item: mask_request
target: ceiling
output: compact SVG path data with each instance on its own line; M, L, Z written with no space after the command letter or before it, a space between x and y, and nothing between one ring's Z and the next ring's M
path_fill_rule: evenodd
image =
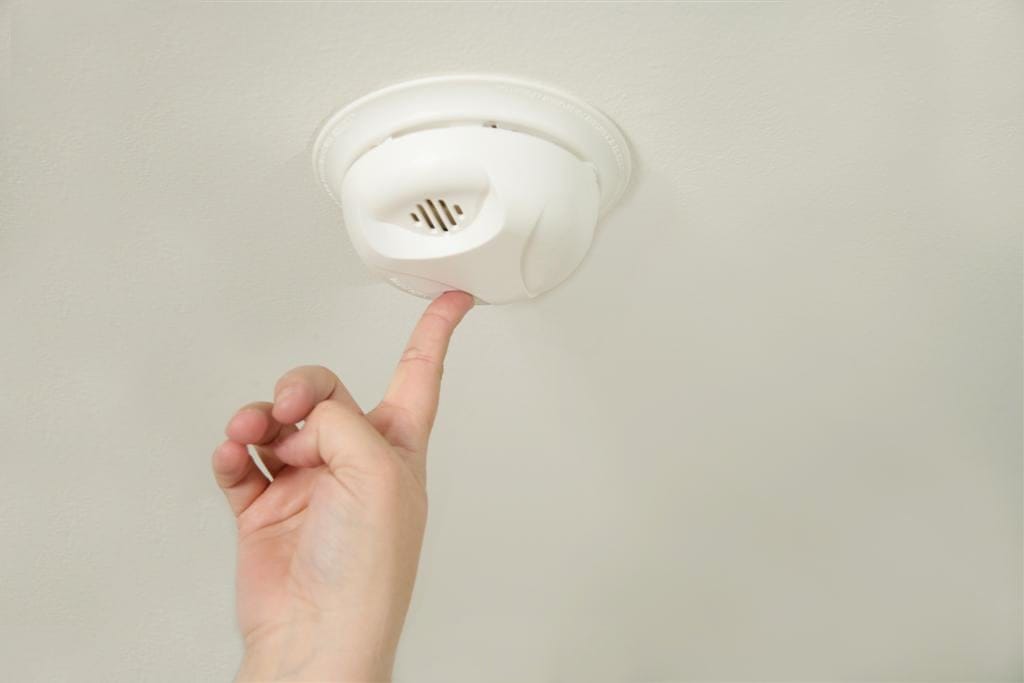
M1 3L0 142L0 409L7 439L0 493L0 659L9 680L227 681L240 657L232 610L233 524L208 473L208 457L234 407L269 395L278 373L302 363L330 365L367 406L378 398L422 302L369 278L350 248L336 208L315 183L308 158L314 129L334 109L378 87L413 77L473 71L538 79L573 92L607 112L629 137L636 168L629 194L604 222L589 257L571 281L536 302L474 310L453 345L430 467L431 521L396 676L405 681L1020 680L1022 672L1022 226L1024 222L1024 6L1018 3L445 3L179 2L156 5Z

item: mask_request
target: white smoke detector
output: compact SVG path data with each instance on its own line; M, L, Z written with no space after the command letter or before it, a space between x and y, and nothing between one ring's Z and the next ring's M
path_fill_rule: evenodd
M333 115L320 130L314 148L314 166L324 188L341 206L351 242L366 264L400 289L429 298L453 289L463 290L488 303L504 303L534 297L562 283L582 261L591 244L598 218L610 209L625 190L630 174L629 151L620 130L605 116L584 102L549 87L512 79L487 76L456 76L421 79L394 85L361 98Z

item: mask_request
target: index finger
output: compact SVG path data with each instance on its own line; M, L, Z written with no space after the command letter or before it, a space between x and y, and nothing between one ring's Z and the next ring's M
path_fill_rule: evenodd
M272 414L273 418L283 424L294 424L302 420L320 403L324 401L337 402L352 411L361 414L359 407L337 375L324 366L302 366L293 369L280 378L275 387Z
M411 335L382 403L399 409L413 419L423 438L428 435L436 414L444 361L452 334L459 323L474 304L473 297L463 292L452 291L444 294L433 301L423 314Z

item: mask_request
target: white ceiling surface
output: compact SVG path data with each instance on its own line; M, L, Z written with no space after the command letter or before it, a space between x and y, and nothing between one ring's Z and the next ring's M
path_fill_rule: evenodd
M230 677L241 651L233 626L233 524L208 474L208 457L232 409L268 395L278 373L303 362L331 365L366 405L378 398L422 301L370 280L351 251L335 208L314 182L307 157L314 129L332 110L379 86L412 77L465 71L506 73L561 85L600 107L622 126L635 152L635 182L572 281L535 303L473 311L454 343L430 470L431 517L421 574L396 672L404 681L1020 680L1022 673L1022 224L1024 220L1024 7L1020 3L342 4L237 2L141 6L7 4L0 201L0 361L6 458L0 485L0 664L4 680L221 681Z

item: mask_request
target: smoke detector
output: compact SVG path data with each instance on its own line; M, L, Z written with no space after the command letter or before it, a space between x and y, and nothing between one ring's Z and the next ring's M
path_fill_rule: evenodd
M553 88L513 79L487 76L453 76L407 81L367 95L334 114L319 131L314 148L314 168L324 188L340 204L351 242L368 267L402 290L429 298L453 289L466 291L482 302L497 304L532 298L556 286L572 274L591 246L598 218L613 206L628 185L631 159L624 137L612 121L588 104Z

